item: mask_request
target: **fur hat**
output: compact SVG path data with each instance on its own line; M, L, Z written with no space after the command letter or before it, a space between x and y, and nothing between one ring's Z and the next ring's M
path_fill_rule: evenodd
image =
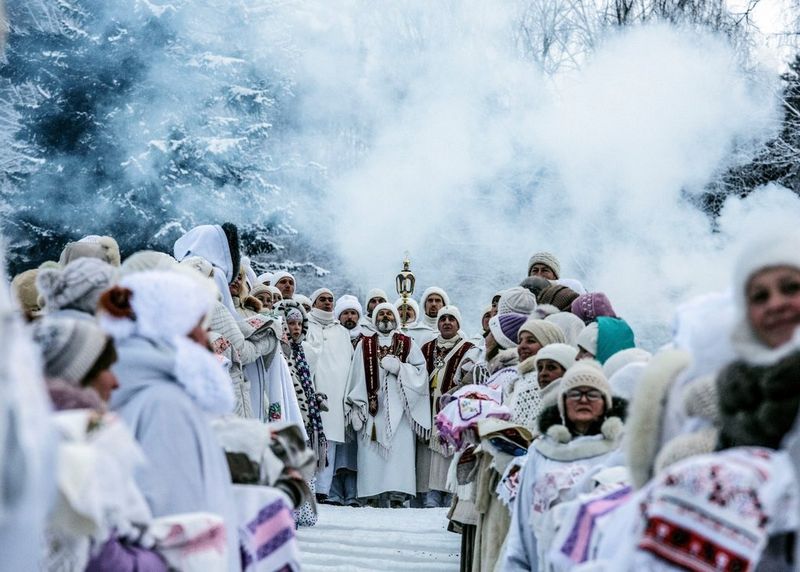
M139 251L126 258L121 267L120 274L123 276L138 272L149 270L171 270L179 263L171 256L161 252L148 250ZM199 257L189 257L183 260L204 260ZM212 268L210 263L204 261L205 265L210 269ZM211 270L205 276L210 276Z
M32 312L36 312L41 309L38 300L39 294L36 287L36 278L38 273L38 269L31 269L23 272L14 277L11 283L12 288L17 299L25 311Z
M535 264L540 263L545 265L553 271L556 279L560 277L561 272L560 263L556 257L556 256L548 252L541 251L543 252L538 252L531 256L528 263L528 275Z
M33 332L34 339L41 349L47 377L62 379L74 385L80 385L103 353L109 341L108 337L98 325L90 321L65 318L44 318L34 323Z
M572 302L579 296L578 293L565 286L553 283L550 286L541 291L537 297L537 300L540 305L550 304L562 311L569 311L571 307Z
M337 299L334 309L334 316L337 320L343 311L350 310L355 310L359 315L359 317L363 316L363 309L358 299L352 295L346 294Z
M534 336L539 343L543 346L555 343L567 343L563 331L556 325L541 319L532 318L527 320L519 329L517 340L522 332L527 332Z
M332 291L330 289L326 288L323 287L318 289L313 292L310 298L312 303L312 307L316 301L318 297L324 293L328 294L332 297L334 296Z
M115 276L115 271L109 264L96 258L80 258L68 264L63 270L47 269L39 271L36 280L36 286L44 301L44 305L48 313L68 308L94 314L101 293L111 285Z
M629 348L616 353L603 364L603 370L606 377L610 380L615 373L630 363L647 363L652 357L651 353L639 348Z
M594 322L583 328L576 340L577 347L586 351L595 356L597 355L597 349L599 330L598 324Z
M578 296L571 304L571 312L577 316L587 324L595 321L597 317L602 316L617 317L610 302L606 295L600 292L596 292Z
M383 309L389 309L393 313L396 325L399 327L400 323L400 317L397 308L393 304L388 302L384 302L377 305L373 310L371 321L373 325L375 325L378 312Z
M562 343L551 343L541 348L537 353L535 357L535 366L538 370L538 361L546 359L554 361L562 366L566 370L574 365L577 352L576 348L570 345Z
M231 258L232 267L235 271L240 268L242 263L241 258L241 253L238 228L233 223L227 222L220 225L226 237ZM232 282L233 278L229 281Z
M509 314L497 315L491 318L489 322L489 328L496 342L504 349L509 349L517 347L518 334L520 327L526 322L528 317L526 315L511 313Z
M459 325L459 329L461 327L462 319L461 314L459 310L456 306L448 305L443 307L438 311L437 318L437 323L444 316L452 316L456 320Z
M123 277L118 286L104 293L100 305L100 316L103 327L118 340L136 334L148 339L170 342L177 337L184 337L196 327L211 311L215 302L214 290L200 279L183 272L152 270L136 273Z
M498 303L497 310L498 314L516 313L519 314L529 315L537 308L537 301L536 296L527 289L520 286L517 286L504 291Z
M562 419L566 419L566 405L565 407L566 394L571 390L580 387L589 387L597 390L602 393L607 411L611 409L612 405L612 394L611 387L603 373L601 365L597 362L593 360L582 360L577 362L567 370L561 380L560 391L557 403Z
M78 242L83 243L91 243L100 245L105 253L105 261L115 267L119 267L121 262L121 258L119 246L117 242L114 238L109 236L90 235L83 238Z
M422 296L420 300L420 306L423 308L428 297L433 294L438 294L443 300L445 306L450 305L450 300L448 295L441 287L431 286L424 291Z
M98 259L110 264L112 257L111 253L99 243L95 242L80 242L71 242L66 245L61 254L59 260L59 264L63 267L76 260L83 258L93 258ZM115 258L118 267L119 255L118 247Z
M557 313L548 315L543 319L547 322L552 323L560 327L565 337L567 343L573 346L577 347L577 339L582 330L587 326L576 316L569 312L559 312Z
M622 319L602 316L597 318L596 322L598 326L597 351L594 356L602 365L612 356L622 350L635 347L635 340L633 332L629 325Z

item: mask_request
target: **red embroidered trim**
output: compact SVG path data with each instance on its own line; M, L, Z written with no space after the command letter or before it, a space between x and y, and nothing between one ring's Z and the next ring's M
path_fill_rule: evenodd
M365 336L362 340L362 356L367 388L368 408L370 415L374 417L378 414L378 392L380 384L378 333L371 336ZM392 347L386 355L392 354L399 358L401 362L405 363L410 352L411 346L411 338L402 334L394 334Z

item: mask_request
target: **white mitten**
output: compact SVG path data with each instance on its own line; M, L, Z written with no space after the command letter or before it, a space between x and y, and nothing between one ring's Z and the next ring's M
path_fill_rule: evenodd
M392 355L388 355L381 359L381 366L388 372L396 375L400 369L400 360L396 356Z

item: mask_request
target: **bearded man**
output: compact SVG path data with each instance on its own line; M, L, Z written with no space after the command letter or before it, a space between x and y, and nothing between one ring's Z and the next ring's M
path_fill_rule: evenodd
M328 411L321 412L323 427L328 443L328 464L317 473L316 493L322 497L329 496L335 504L354 503L356 498L355 483L355 447L346 447L344 401L353 349L351 344L349 331L334 318L334 295L328 288L320 288L311 295L312 307L309 317L309 329L306 339L315 390L327 396ZM332 494L332 484L338 472L342 472L336 487L336 495Z
M457 387L463 374L462 367L472 363L479 358L479 351L472 342L465 339L459 334L462 319L459 309L454 306L445 306L438 311L438 337L422 346L422 353L425 359L431 397L432 418L440 411L439 402L440 397ZM417 486L423 506L427 508L449 506L451 499L446 487L447 475L453 453L441 444L434 426L430 443L419 443L417 449Z
M362 316L359 324L367 335L375 332L373 325L373 316L374 308L379 304L386 303L388 300L386 292L379 288L373 288L367 294L365 307L366 311Z
M398 330L399 316L395 307L388 302L376 306L373 311L373 323L376 333L364 337L355 349L345 405L347 418L358 435L358 493L360 497L377 500L379 505L397 507L416 495L415 452L416 438L428 439L431 427L430 400L424 358L413 340Z
M354 349L363 336L363 329L359 323L363 314L362 306L356 297L351 295L344 295L337 300L334 309L334 314L340 323L349 331L352 345Z

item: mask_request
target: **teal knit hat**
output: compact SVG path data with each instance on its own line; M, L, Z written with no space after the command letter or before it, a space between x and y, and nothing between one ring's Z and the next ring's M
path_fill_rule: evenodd
M603 316L597 318L598 331L597 353L595 357L602 365L614 354L622 350L635 347L634 333L628 324L623 319Z

